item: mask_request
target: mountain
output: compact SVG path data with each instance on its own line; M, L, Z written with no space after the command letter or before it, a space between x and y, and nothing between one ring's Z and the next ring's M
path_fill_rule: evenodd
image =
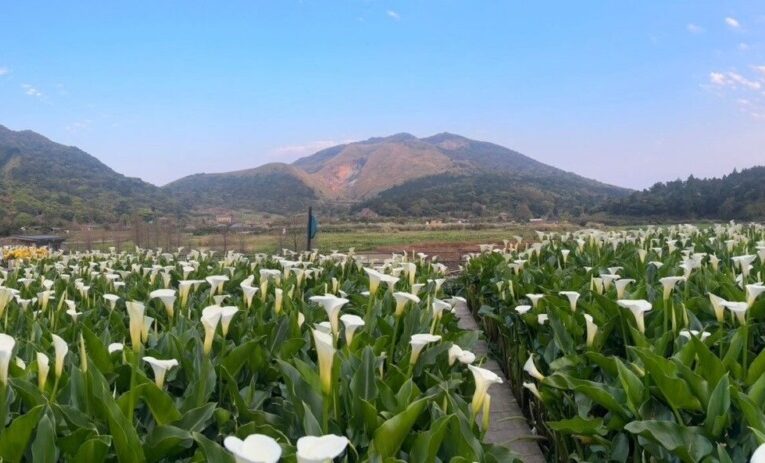
M765 166L757 166L733 172L720 178L701 179L691 176L686 180L679 180L663 183L657 183L648 189L617 199L610 200L601 207L601 211L613 216L648 218L652 220L693 220L698 219L721 220L765 220Z
M251 170L219 174L199 174L181 179L164 188L183 201L195 200L197 205L208 207L233 205L274 212L304 208L309 203L327 206L335 204L351 204L354 211L370 210L381 215L472 215L475 211L490 212L506 212L512 215L555 215L615 196L627 194L628 190L594 181L553 167L501 146L447 133L421 138L404 133L331 147L297 160L292 165L274 164ZM419 205L411 207L415 198Z
M505 213L512 217L551 216L575 216L594 204L627 194L627 190L604 184L555 168L498 145L446 133L420 138L404 133L335 146L298 160L291 164L275 163L233 172L190 175L159 188L136 178L125 177L78 148L61 145L31 131L12 131L0 125L0 233L9 232L25 225L63 225L73 221L109 223L137 214L148 220L155 215L180 215L197 210L214 209L247 210L286 214L302 211L311 204L323 212L344 215L359 213L389 216L467 216Z
M20 226L29 225L44 221L47 225L63 224L75 220L82 222L114 222L122 216L136 212L146 212L153 207L164 213L173 211L174 202L159 188L135 178L129 178L115 172L97 159L77 148L58 144L32 131L13 131L0 124L0 232L8 232Z
M164 186L163 190L178 199L187 210L198 208L221 208L235 210L249 209L275 213L303 210L324 196L324 192L316 185L307 173L293 166L279 163L271 163L256 168L226 173L208 174L197 174L185 177Z

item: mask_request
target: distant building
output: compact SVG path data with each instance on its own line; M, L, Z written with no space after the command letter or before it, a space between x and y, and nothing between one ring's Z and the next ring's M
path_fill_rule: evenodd
M42 247L48 247L54 250L60 249L62 244L66 239L66 238L54 235L20 235L16 236L13 236L8 239L9 244L14 245L18 245Z
M233 223L233 217L230 215L219 215L215 217L217 225L218 224L225 225L229 225Z

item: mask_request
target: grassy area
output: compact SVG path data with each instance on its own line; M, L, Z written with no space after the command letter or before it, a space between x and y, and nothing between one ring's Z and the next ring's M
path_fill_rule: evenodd
M485 243L501 243L503 239L510 239L515 235L520 235L527 239L536 239L534 230L538 228L563 230L565 227L553 225L529 226L531 225L513 225L458 229L454 228L416 229L395 226L322 230L311 245L323 252L335 249L344 251L352 247L358 252L386 251L405 249L452 249ZM232 232L225 237L221 234L193 235L186 233L178 235L156 237L148 236L139 244L143 247L162 247L170 249L180 246L195 248L232 249L249 253L259 252L272 253L282 248L301 249L305 248L305 236L301 233L282 235L277 233L241 234ZM95 234L89 245L79 236L70 236L69 245L71 249L106 249L112 245L123 250L129 250L134 247L132 237L129 233L123 233L119 239L115 232L100 232Z

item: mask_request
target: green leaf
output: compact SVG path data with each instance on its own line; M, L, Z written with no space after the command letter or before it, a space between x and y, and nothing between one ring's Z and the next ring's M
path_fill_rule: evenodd
M440 418L433 422L429 430L419 434L415 440L410 453L410 461L431 462L435 461L436 455L446 434L449 425L452 420L457 419L455 415L448 415Z
M144 447L144 452L147 456L147 461L152 462L171 457L191 447L193 440L192 433L174 426L166 425L164 426L157 426L147 437Z
M703 432L698 427L679 425L673 422L661 420L648 420L646 421L634 421L625 425L625 430L631 433L639 435L655 442L687 463L697 463L712 452L714 448L710 442L703 436Z
M86 441L82 444L72 460L72 463L96 463L105 461L108 452L111 445L111 436L97 436Z
M633 414L637 416L637 412L644 400L645 396L645 387L641 381L631 370L627 368L621 360L615 357L618 372L618 376L623 388L626 393L628 401L627 405L628 405Z
M727 425L729 416L728 411L730 407L730 394L729 390L730 386L728 376L724 375L720 380L710 396L704 426L706 432L715 437L721 437L724 430Z
M304 402L303 401L302 405L304 409L303 422L303 427L304 435L311 436L320 436L324 434L322 430L321 426L316 418L313 414L309 405Z
M203 431L212 417L216 407L216 403L209 403L200 407L190 410L184 414L181 419L173 423L174 426L189 431L199 432Z
M547 426L556 431L571 434L591 436L602 436L606 435L608 430L603 425L603 418L585 418L579 416L569 419L548 422Z
M364 348L360 366L356 371L351 381L351 390L354 396L367 401L372 401L377 397L376 374L376 365L377 359L372 348L368 346Z
M95 366L100 370L102 374L109 374L113 372L113 366L110 355L107 348L99 338L84 324L81 324L82 332L85 343L88 356Z
M13 420L10 425L0 433L0 458L11 463L20 462L29 443L33 432L37 426L45 410L45 405L40 405L35 407L25 414Z
M409 434L412 427L419 416L426 407L430 397L424 397L412 403L402 412L385 421L374 433L373 441L376 452L383 458L390 457L394 457L398 452L405 439Z
M96 368L89 368L88 373L88 378L92 385L91 389L95 399L103 405L94 411L107 422L112 436L118 460L122 463L137 463L144 462L145 458L139 437L133 423L129 422L112 396L105 379Z
M696 411L701 409L701 404L698 398L694 396L688 384L685 380L678 377L678 367L672 360L666 359L641 348L631 348L630 350L638 355L644 363L647 377L658 387L662 395L673 408L678 409L683 409Z
M53 463L57 461L57 450L55 442L55 426L47 413L39 421L37 428L36 436L32 444L32 461L35 463Z
M208 462L234 463L234 460L230 453L223 449L220 445L201 434L196 432L191 434L202 450Z

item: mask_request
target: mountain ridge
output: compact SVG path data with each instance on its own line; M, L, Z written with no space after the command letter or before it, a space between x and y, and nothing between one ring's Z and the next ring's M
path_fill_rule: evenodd
M386 192L402 201L401 190L416 195L428 193L472 198L469 207L455 210L455 215L465 215L479 208L474 203L489 211L514 211L518 206L489 204L494 199L526 204L538 198L550 213L571 201L559 194L549 195L540 190L556 183L568 185L576 201L589 202L626 194L628 190L569 173L504 147L446 132L420 138L405 132L330 147L288 163L271 163L230 172L201 173L183 177L161 187L117 173L95 157L75 147L59 144L31 130L15 131L0 125L0 218L0 227L29 223L41 215L54 224L71 221L96 222L116 221L137 213L147 218L157 213L180 215L198 209L250 210L284 214L300 211L311 205L345 214L355 205L369 204ZM456 179L453 189L449 185L434 187L433 180ZM491 192L478 183L482 178L492 187ZM406 206L387 210L407 211Z

